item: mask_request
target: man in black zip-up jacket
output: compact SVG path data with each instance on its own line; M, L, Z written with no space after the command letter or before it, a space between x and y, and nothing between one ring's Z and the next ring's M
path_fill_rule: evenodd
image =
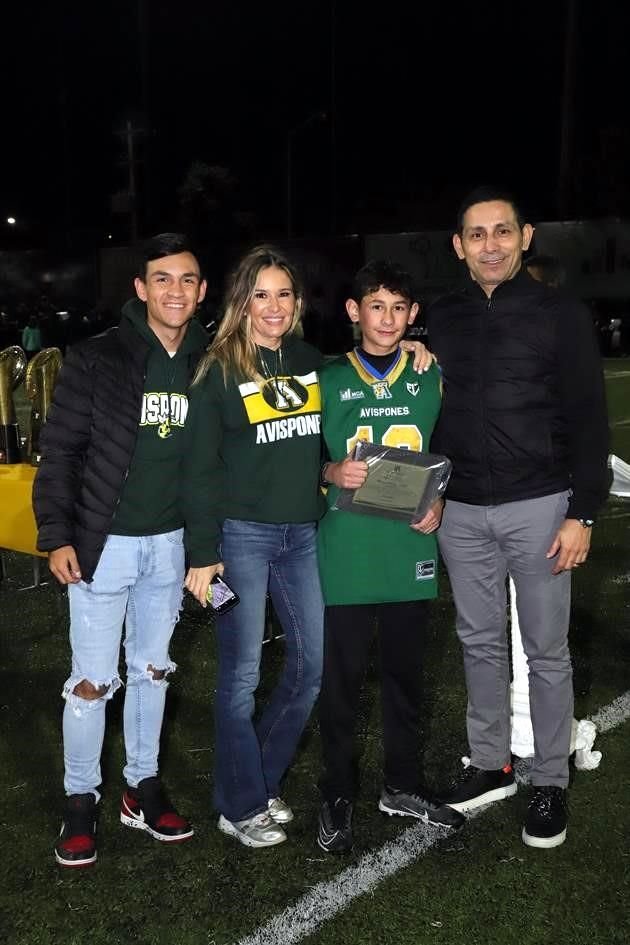
M603 376L592 321L586 306L532 279L522 267L522 256L534 235L510 196L491 188L478 188L463 202L453 243L458 257L465 262L470 277L462 290L443 297L430 307L427 318L429 343L442 369L444 385L442 411L432 442L432 451L446 454L454 462L438 543L447 566L457 611L457 631L463 648L468 697L467 723L471 762L461 781L442 798L462 812L517 791L510 763L510 684L506 621L506 578L508 571L515 582L519 623L529 666L530 700L535 749L531 778L533 791L522 834L525 844L545 849L562 843L567 833L566 791L573 706L572 674L568 643L571 570L587 561L594 518L608 493L608 428Z
M42 433L42 460L34 482L33 501L38 527L38 548L48 552L50 572L69 590L72 671L62 690L65 701L63 724L66 804L61 832L55 847L56 862L65 867L84 867L96 861L95 829L106 704L121 684L118 669L123 622L127 674L124 710L126 761L120 821L164 842L180 842L192 836L192 827L172 808L158 777L158 758L168 674L176 668L167 651L182 602L184 571L183 518L179 493L190 378L209 338L194 317L206 285L186 238L179 234L161 234L146 243L140 275L135 279L136 298L124 306L120 326L75 346L65 360L55 388L52 406Z

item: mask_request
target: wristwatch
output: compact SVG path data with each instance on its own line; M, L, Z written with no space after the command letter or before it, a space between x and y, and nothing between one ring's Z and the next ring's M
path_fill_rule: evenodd
M592 519L584 519L580 518L578 520L580 524L583 528L589 528L593 526L594 524L594 520Z
M326 474L328 466L330 465L330 461L327 461L322 464L320 471L320 486L324 487L324 488L331 484L329 480L326 478Z

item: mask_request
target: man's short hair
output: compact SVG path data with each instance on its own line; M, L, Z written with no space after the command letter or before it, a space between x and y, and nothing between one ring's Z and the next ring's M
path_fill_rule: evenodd
M148 263L154 260L187 252L194 256L201 268L202 264L199 255L188 236L182 233L172 232L164 232L147 239L140 247L138 256L137 276L144 282L146 278Z
M366 296L375 292L382 286L394 294L399 294L412 303L416 300L416 292L413 278L411 274L397 263L386 259L369 260L354 276L351 287L351 298L358 303Z
M506 202L513 208L517 222L520 228L524 227L525 219L513 195L508 191L498 186L490 185L481 185L469 192L460 204L457 214L456 227L457 232L461 237L463 230L465 213L473 206L479 203L498 201Z

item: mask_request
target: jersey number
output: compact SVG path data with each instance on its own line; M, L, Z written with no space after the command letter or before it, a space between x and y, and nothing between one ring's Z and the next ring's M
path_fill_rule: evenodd
M422 450L423 437L417 426L410 424L389 425L381 439L381 445L388 447L395 447L418 452ZM358 441L363 440L370 443L374 443L373 427L369 425L357 427L354 436L348 439L346 445L347 453L351 452Z

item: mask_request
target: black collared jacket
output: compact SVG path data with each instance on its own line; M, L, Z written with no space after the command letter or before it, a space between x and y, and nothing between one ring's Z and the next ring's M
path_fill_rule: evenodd
M493 505L545 496L570 488L569 518L594 519L608 492L608 423L602 367L590 313L585 306L556 289L548 288L521 271L512 279L496 287L489 298L471 278L463 289L436 300L426 314L430 349L436 354L443 375L444 393L441 413L431 445L432 451L447 455L454 462L447 497L474 505Z

